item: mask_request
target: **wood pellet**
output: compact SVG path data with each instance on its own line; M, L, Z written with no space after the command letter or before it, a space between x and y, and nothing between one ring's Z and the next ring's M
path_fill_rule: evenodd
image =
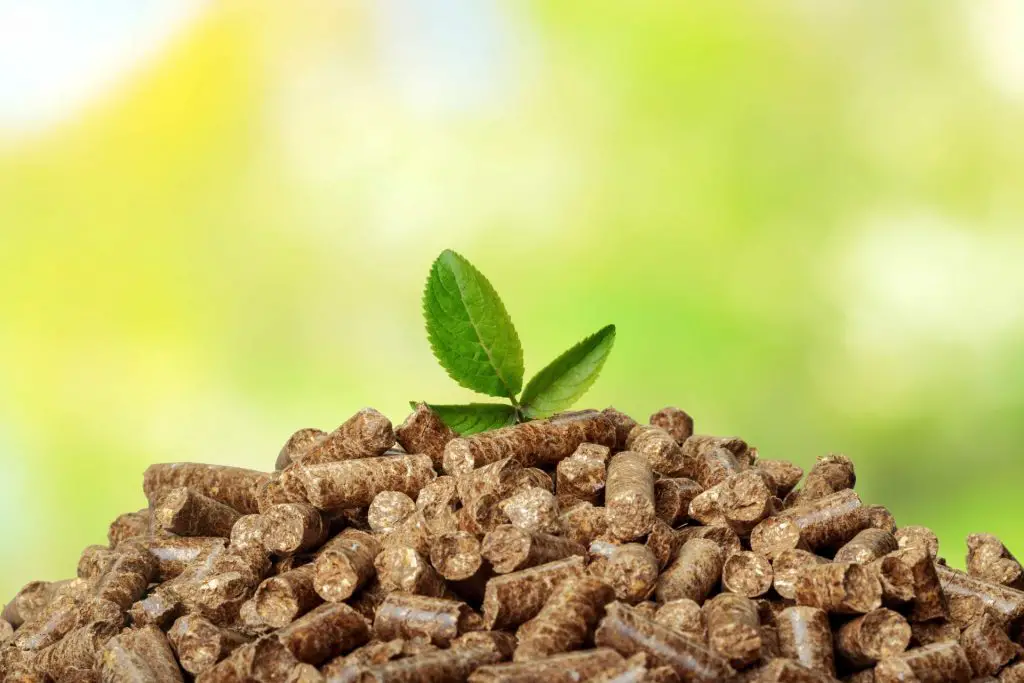
M692 415L674 406L654 412L644 424L615 409L578 411L461 438L423 403L396 428L381 412L365 407L333 430L300 428L267 454L267 471L184 462L150 466L142 480L148 508L119 515L108 528L108 544L87 546L66 581L32 581L9 600L0 616L0 683L346 683L707 682L1024 682L1024 567L998 537L980 531L965 539L965 572L951 568L941 556L936 534L922 525L899 526L886 507L860 499L854 461L841 454L823 455L807 471L783 459L761 458L757 448L739 437L695 434Z

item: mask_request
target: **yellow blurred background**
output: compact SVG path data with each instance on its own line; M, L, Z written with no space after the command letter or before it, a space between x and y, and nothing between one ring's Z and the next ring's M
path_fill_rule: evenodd
M693 413L698 431L742 435L764 454L810 465L816 455L838 450L855 458L864 499L889 505L900 522L933 525L952 564L963 564L965 533L987 530L1024 549L1021 442L1024 437L1024 5L1014 0L878 3L815 1L504 3L493 0L226 2L191 0L38 1L0 6L0 603L29 579L71 576L82 546L102 541L113 516L142 506L141 472L152 461L196 460L270 468L283 441L298 427L333 428L360 407L371 404L400 422L410 399L467 400L431 358L418 306L429 263L451 246L477 264L501 292L524 341L528 376L578 339L611 321L618 325L617 347L584 405L618 407L640 418L669 403Z

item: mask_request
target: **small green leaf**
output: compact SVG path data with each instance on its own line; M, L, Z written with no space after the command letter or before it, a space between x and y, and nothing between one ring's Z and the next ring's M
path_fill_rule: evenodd
M616 330L614 325L608 325L580 342L558 357L531 379L523 393L521 400L522 411L530 418L541 418L569 408L585 393L597 378L614 343Z
M513 424L515 420L515 410L513 406L504 404L473 403L461 405L438 405L426 404L452 429L464 436Z
M439 363L456 382L469 389L492 396L515 398L522 386L524 369L522 348L514 326L499 296L484 276L464 258L451 250L445 250L433 264L423 296L423 306L428 336L433 352Z

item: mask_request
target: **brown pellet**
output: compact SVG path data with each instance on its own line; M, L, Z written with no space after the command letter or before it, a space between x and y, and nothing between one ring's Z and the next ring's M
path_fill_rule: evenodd
M228 537L234 524L241 515L238 511L203 494L186 487L169 490L154 507L153 519L159 528L179 536L215 536Z
M914 599L916 592L916 583L912 566L905 563L898 556L888 555L868 564L868 568L876 574L882 587L883 604L890 606L900 606Z
M24 623L31 620L54 600L63 582L33 581L23 586L15 596L2 610L2 618L11 624L13 628L18 628Z
M670 666L680 678L687 681L704 682L724 680L733 675L734 671L727 661L701 643L682 634L674 632L655 622L640 617L629 607L620 603L612 603L606 607L606 614L597 629L594 640L598 646L611 648L624 656L629 656L642 652L650 656L652 664Z
M755 526L770 515L777 511L778 501L774 493L774 482L763 473L753 469L730 476L720 484L721 490L718 496L718 506L727 524L740 536L747 537Z
M866 528L858 533L855 537L837 551L834 557L835 562L852 562L866 564L874 561L898 549L898 545L894 536L889 532L873 528Z
M909 681L920 681L930 683L968 683L972 677L971 667L963 649L958 643L941 642L909 650L898 655L880 661L875 668L875 683L895 683Z
M754 683L834 683L836 680L832 675L813 670L792 659L786 658L776 658L759 668L746 673L744 680ZM853 679L844 679L851 683Z
M703 643L707 637L707 629L705 615L700 605L689 599L683 598L666 602L658 607L654 616L654 621L671 630L688 636Z
M118 557L118 553L114 549L100 545L91 545L82 550L75 574L82 579L92 579L102 575L108 570Z
M791 494L787 498L787 506L803 505L843 490L853 488L856 482L856 477L852 461L846 456L839 454L830 454L818 458L815 464L807 474L802 487Z
M468 648L485 649L494 653L502 660L511 659L517 647L517 640L513 634L503 631L479 630L465 633L461 635L452 642L451 648Z
M826 563L809 567L797 578L796 585L795 598L798 604L817 607L833 614L863 614L881 606L881 586L875 574L862 565L850 563Z
M472 673L469 678L469 683L533 683L542 681L546 683L574 683L589 680L599 673L623 662L623 657L611 649L603 648L559 654L543 659L483 666Z
M703 607L706 619L708 643L711 649L727 660L734 668L741 669L759 660L761 650L761 632L757 606L750 598L730 593L721 593L706 602Z
M899 548L903 549L914 547L919 547L924 549L934 558L938 557L939 542L935 533L930 529L926 527L917 525L910 525L898 528L894 535L897 540Z
M299 456L306 451L316 443L328 435L327 433L317 428L304 428L297 431L291 435L282 448L278 455L275 465L275 470L282 470L290 464Z
M442 469L444 449L448 442L458 437L457 433L445 424L441 418L424 403L418 403L413 414L410 414L402 424L394 430L398 442L407 453L429 455L436 469Z
M685 458L679 444L672 435L659 427L648 425L638 425L630 432L627 442L628 451L634 452L645 458L651 469L659 475L669 477L692 477L696 474L695 460Z
M388 533L395 529L401 522L416 511L416 502L406 494L396 491L382 491L376 495L370 504L367 515L370 528L376 533Z
M485 628L496 629L515 627L534 617L539 613L557 585L568 578L583 575L584 559L579 556L573 556L565 559L494 577L487 582L483 602L483 615Z
M939 618L946 618L949 612L945 592L929 551L923 546L909 546L891 554L910 569L913 577L914 594L910 621L926 621Z
M66 681L97 681L95 669L99 652L105 643L118 633L119 626L109 621L104 620L89 623L75 629L63 637L60 641L40 652L33 662L35 667L59 683Z
M989 581L973 577L945 566L936 564L934 568L944 595L948 597L950 605L950 617L965 627L985 609L990 609L1003 620L1007 622L1014 622L1024 616L1024 592ZM972 613L971 604L978 613Z
M567 579L556 586L538 615L520 626L518 634L519 644L514 656L516 661L527 661L545 658L551 655L576 649L585 643L604 614L604 606L615 597L611 586L596 578L588 576L580 576Z
M656 557L646 546L634 543L612 546L608 555L593 562L589 568L589 572L603 581L612 588L616 599L632 605L643 601L652 595L657 583L660 565Z
M764 595L771 589L774 578L774 572L771 563L764 557L750 551L741 551L727 557L722 568L722 585L725 590L750 598L756 598Z
M477 537L465 531L455 531L439 535L432 539L430 549L430 561L439 574L446 579L458 581L470 578L479 570L483 561L481 545Z
M218 537L186 537L168 536L150 540L144 545L156 562L153 579L162 582L179 576L188 566L206 559L213 553L223 551L226 547L225 539Z
M366 643L370 637L369 627L363 617L351 607L343 603L326 603L318 606L293 622L276 631L274 635L291 653L298 661L309 664L318 665L331 658L347 652Z
M1021 648L1008 637L1005 625L987 610L982 615L963 630L959 641L965 652L976 677L993 676L1020 653Z
M99 670L103 683L171 683L183 681L181 671L165 635L160 629L154 626L126 630L106 642L99 654Z
M108 530L108 541L111 548L115 548L125 540L142 537L147 538L152 535L152 517L150 509L146 508L135 512L131 512L120 515L112 522ZM175 487L169 485L168 490Z
M694 479L706 489L714 486L724 481L729 477L745 469L733 452L723 447L715 447L701 451L694 469L689 464L684 473Z
M328 524L318 509L306 503L287 503L271 506L263 516L262 541L267 550L277 555L290 555L319 547L327 537L329 529Z
M485 535L480 552L498 574L504 574L562 559L573 555L586 556L586 548L570 539L543 533L531 533L510 525L502 525Z
M835 665L833 647L833 637L827 613L819 608L807 606L793 606L785 609L778 613L776 620L779 650L782 657L791 659L812 670L835 676Z
M514 486L517 491L526 488L540 488L552 493L555 489L553 476L539 467L525 467L518 473Z
M750 542L752 551L771 556L784 549L800 547L803 543L812 550L838 549L867 526L867 518L858 495L851 488L840 491L786 510L778 515L767 518L751 531Z
M997 679L999 683L1024 683L1024 661L1017 661L1004 668L1000 673Z
M552 533L558 533L561 527L559 506L556 497L546 489L531 487L519 491L506 499L498 505L511 524L529 532Z
M693 498L687 512L689 518L706 526L729 526L719 503L724 481L703 491Z
M769 459L758 459L754 464L755 469L765 472L772 478L776 485L776 496L785 497L799 482L803 476L803 469L787 460Z
M677 545L681 546L691 539L698 538L709 540L717 544L727 555L741 551L743 547L740 537L728 526L691 526L682 528L676 533Z
M562 528L566 537L584 546L588 546L594 539L604 535L608 532L608 524L607 511L605 507L596 507L590 503L582 502L562 511L560 518Z
M548 465L553 466L573 453L581 443L593 443L611 447L615 441L615 427L604 415L596 411L580 411L557 415L548 419L529 422L452 440L446 445L443 460L444 471L449 474L458 475L505 458L515 458L524 466Z
M985 580L1019 589L1024 587L1024 569L1016 559L1007 549L999 538L991 534L976 533L968 536L966 541L968 550L966 564L969 575Z
M330 462L374 457L385 453L395 442L395 435L390 421L382 414L371 408L363 408L328 435L317 439L307 448L293 457L293 461L308 465Z
M388 590L395 590L435 597L441 597L447 595L449 591L444 580L431 565L427 559L414 549L400 546L382 550L374 560L378 579L383 587Z
M884 506L880 505L869 505L865 507L868 518L868 527L879 529L895 535L897 528L895 519L890 510Z
M122 610L126 610L134 603L143 596L156 570L156 560L142 548L126 547L119 551L119 555L105 574L96 581L93 591L98 598L115 602Z
M458 526L458 518L456 514L456 510L461 501L457 491L456 479L445 474L436 478L421 489L416 498L416 505L417 509L431 533L438 534L456 530Z
M719 545L710 540L697 538L689 541L681 547L675 559L658 578L655 593L659 602L665 602L682 598L687 598L699 604L703 603L720 581L725 554Z
M228 466L191 463L168 463L151 465L144 473L143 484L144 492L151 505L157 505L163 497L173 489L186 487L224 504L243 514L258 513L257 493L260 486L272 476L268 473Z
M220 627L197 615L186 615L177 619L168 632L167 636L183 669L189 673L197 676L208 670L250 639L238 632Z
M660 428L670 434L679 445L683 444L693 433L694 419L687 413L679 408L670 406L662 409L652 414L649 419L650 425Z
M655 511L658 518L673 527L683 522L687 519L692 501L703 492L703 487L691 479L682 477L674 478L665 477L657 480L654 485L655 499Z
M166 629L183 613L184 606L179 597L170 589L160 587L153 590L145 597L134 603L128 611L132 625L138 627L153 625Z
M655 512L654 484L653 473L648 462L643 456L626 450L614 456L609 463L605 506L607 510L609 532L619 540L630 541L639 538L649 532L656 517Z
M320 603L321 599L313 587L315 565L311 563L303 565L267 579L260 584L254 596L257 613L266 624L279 628L285 626Z
M382 550L397 547L406 547L411 548L424 555L429 555L431 543L431 536L432 532L423 514L417 511L402 521L391 533L377 536Z
M286 490L294 491L317 509L351 508L368 507L378 493L390 490L415 496L421 488L436 476L429 455L392 455L368 458L323 462L312 464L301 462L294 464L282 472L282 482Z
M558 463L556 470L556 482L555 491L560 500L570 501L574 500L597 503L606 485L607 463L610 456L610 450L607 446L583 443L579 446L573 454Z
M20 650L39 651L45 649L63 639L70 631L94 621L101 621L115 624L118 628L124 623L123 612L120 606L107 600L91 599L81 601L71 596L63 595L56 598L17 629L11 642Z
M398 638L426 638L436 645L447 646L458 636L466 630L472 610L463 602L459 601L397 592L393 592L378 606L373 624L374 635L383 640Z
M656 519L644 544L653 554L658 562L659 570L664 569L672 560L678 548L679 540L675 530L660 519Z
M910 625L901 614L885 608L879 608L844 623L835 633L835 649L843 661L855 668L862 668L873 665L882 659L894 656L906 650L911 640L912 633Z
M429 683L433 681L444 681L454 683L461 683L469 679L471 673L499 660L496 654L485 649L459 648L425 653L369 667L358 678L359 683Z
M626 450L628 438L631 431L638 423L630 416L610 406L602 411L602 415L612 424L615 432L615 437L614 444L606 444L612 447L617 451Z

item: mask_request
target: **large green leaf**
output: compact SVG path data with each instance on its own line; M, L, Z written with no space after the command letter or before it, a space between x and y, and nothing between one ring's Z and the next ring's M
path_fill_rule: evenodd
M423 306L428 336L435 357L453 379L464 387L487 395L514 398L522 387L524 369L522 348L514 326L496 291L482 274L464 258L451 250L445 250L433 264L424 293Z
M462 405L445 405L427 404L447 425L460 434L464 436L513 424L515 420L515 410L512 405L502 404L471 403ZM415 409L416 403L412 401L411 406Z
M597 378L613 345L616 331L614 325L608 325L580 342L562 354L530 380L521 398L522 411L530 418L541 418L569 408L587 391Z

